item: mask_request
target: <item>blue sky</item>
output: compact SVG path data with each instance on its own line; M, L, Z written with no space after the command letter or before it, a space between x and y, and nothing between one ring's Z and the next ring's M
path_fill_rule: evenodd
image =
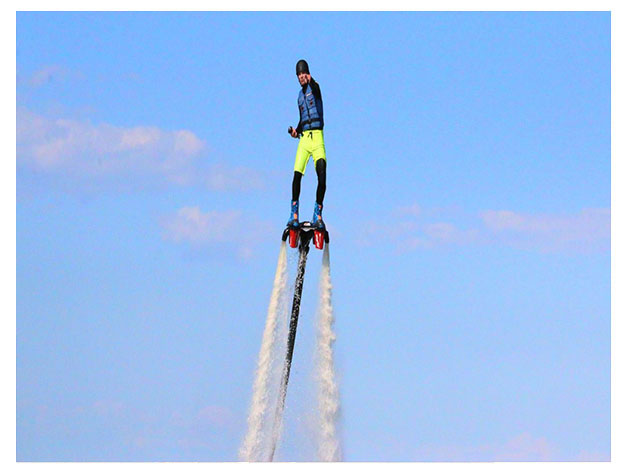
M341 395L343 453L348 461L609 460L610 452L610 13L17 13L17 460L232 461L243 438L253 377L283 227L288 217L293 162L297 143L285 130L298 122L295 61L305 57L323 93L328 174L324 216L329 228ZM311 254L286 414L281 460L311 460L311 361L319 257ZM303 180L301 209L306 218L313 211L315 176L311 163Z

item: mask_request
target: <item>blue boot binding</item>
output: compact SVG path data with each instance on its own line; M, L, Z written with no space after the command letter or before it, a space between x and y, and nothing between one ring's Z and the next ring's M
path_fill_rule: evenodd
M287 226L290 227L298 228L299 224L298 218L299 208L299 202L297 201L292 201L291 208L291 212L290 217L288 221Z

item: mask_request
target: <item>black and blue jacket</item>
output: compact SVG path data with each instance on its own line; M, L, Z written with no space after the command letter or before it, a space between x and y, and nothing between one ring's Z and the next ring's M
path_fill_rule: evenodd
M300 115L300 120L296 130L299 134L308 130L322 130L324 125L323 114L323 103L320 88L317 82L312 78L309 83L304 85L299 92L298 103Z

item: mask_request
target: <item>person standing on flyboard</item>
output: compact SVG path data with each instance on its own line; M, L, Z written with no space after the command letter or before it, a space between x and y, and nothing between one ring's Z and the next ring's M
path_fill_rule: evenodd
M312 223L317 229L326 229L322 217L322 210L324 197L326 189L326 157L323 132L324 123L323 116L323 105L320 87L311 76L307 62L301 59L296 65L296 74L301 87L298 98L300 120L296 128L289 127L288 131L293 138L300 138L295 159L290 218L287 225L296 229L299 225L299 199L301 184L301 180L310 157L313 157L314 164L318 179L316 198Z

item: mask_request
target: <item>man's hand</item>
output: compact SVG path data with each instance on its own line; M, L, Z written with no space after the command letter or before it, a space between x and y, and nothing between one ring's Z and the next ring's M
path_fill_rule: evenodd
M288 129L288 133L294 138L298 138L299 136L298 132L292 127L290 126Z

